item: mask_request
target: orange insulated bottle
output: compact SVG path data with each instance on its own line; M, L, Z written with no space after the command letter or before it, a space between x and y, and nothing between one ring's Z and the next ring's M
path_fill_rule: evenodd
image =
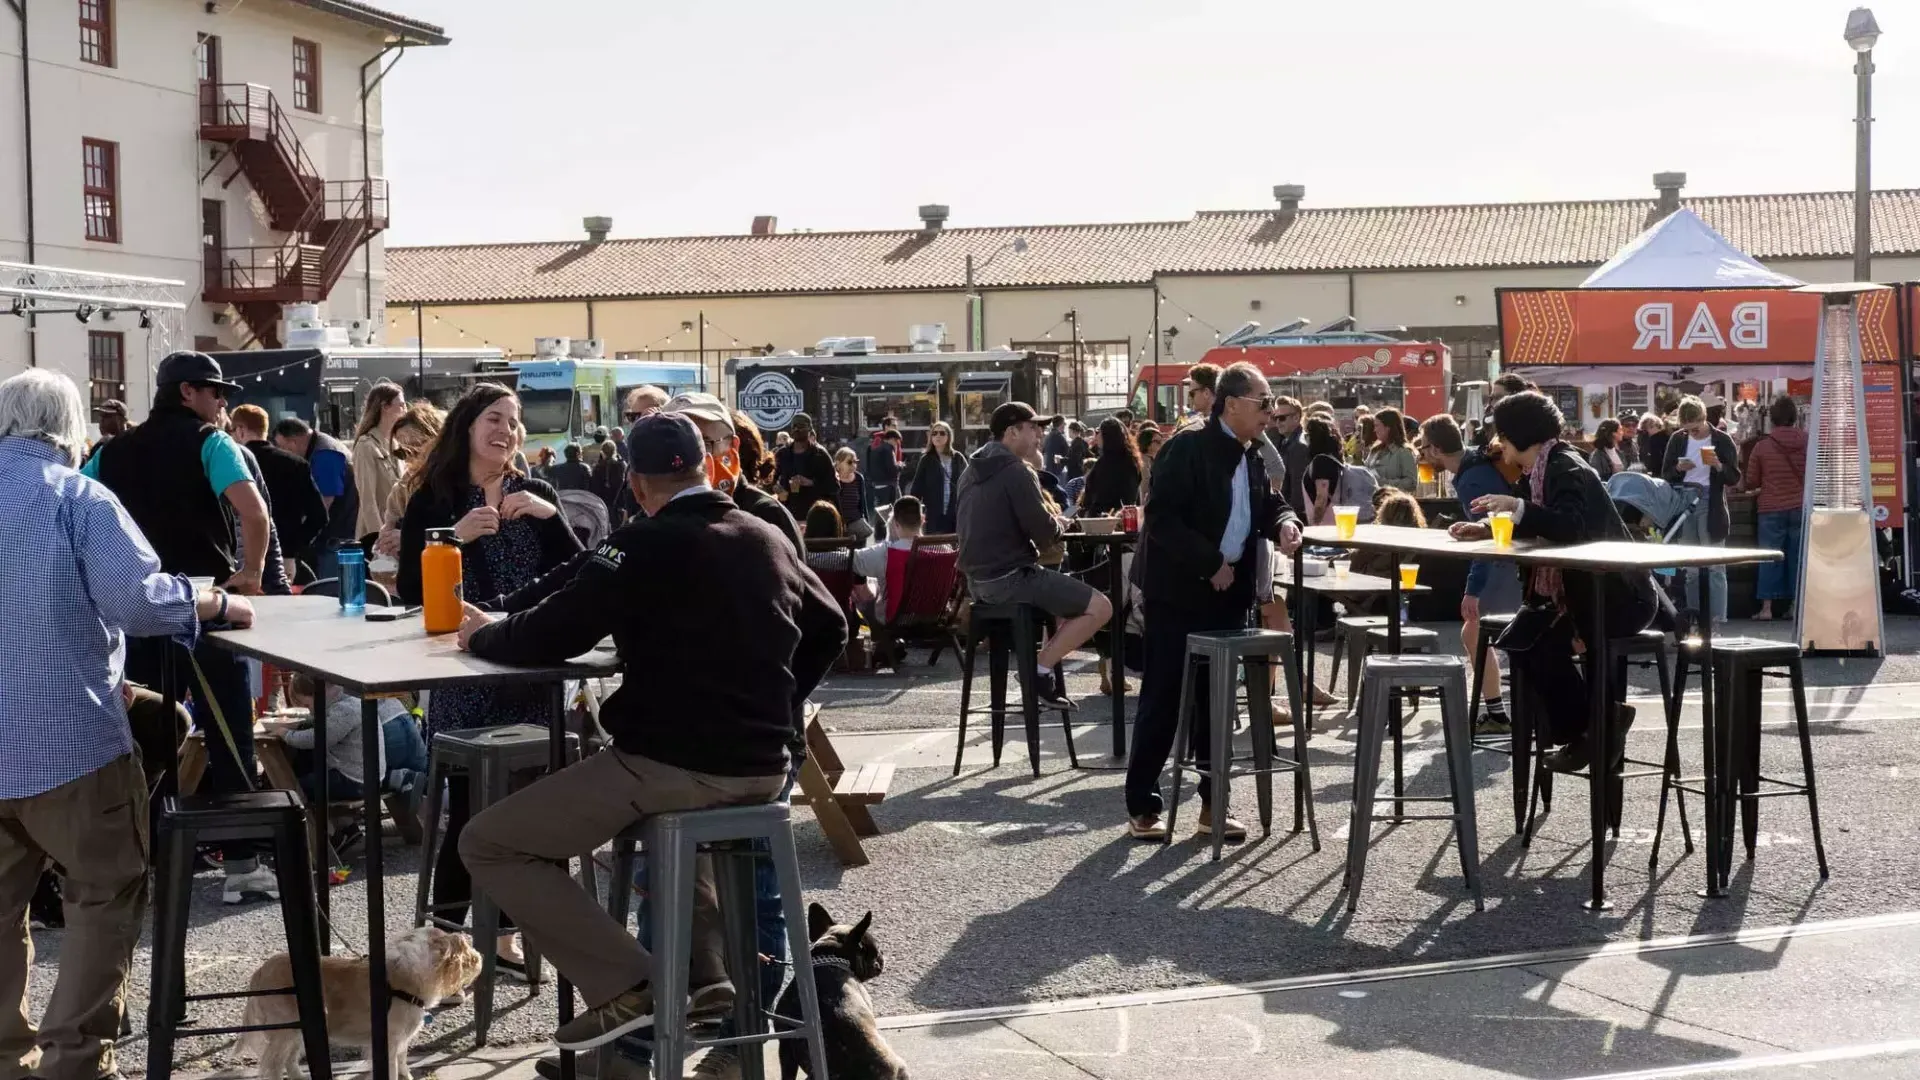
M464 619L460 591L463 572L462 556L452 528L427 530L427 543L421 554L422 601L425 630L428 634L456 633Z

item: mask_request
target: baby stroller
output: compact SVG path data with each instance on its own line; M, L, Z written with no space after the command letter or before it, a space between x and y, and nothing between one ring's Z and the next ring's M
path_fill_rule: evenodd
M1690 487L1676 486L1644 473L1624 472L1613 475L1606 483L1608 493L1629 530L1648 542L1662 544L1675 543L1694 514L1704 512L1699 491ZM1686 609L1684 580L1677 569L1654 570L1656 582L1675 611Z

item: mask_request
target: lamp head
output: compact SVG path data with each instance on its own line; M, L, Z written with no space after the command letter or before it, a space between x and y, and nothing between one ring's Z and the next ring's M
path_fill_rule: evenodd
M1850 12L1846 24L1845 37L1849 45L1858 53L1865 53L1872 50L1880 34L1880 30L1871 10L1865 7L1857 7Z

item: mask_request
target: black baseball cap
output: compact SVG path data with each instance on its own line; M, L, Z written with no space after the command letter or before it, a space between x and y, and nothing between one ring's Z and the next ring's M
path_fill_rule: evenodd
M705 449L701 434L691 419L680 413L658 412L642 418L632 425L628 438L631 472L647 476L662 476L675 474L700 465L704 461Z
M1007 429L1022 423L1033 422L1045 427L1063 418L1059 415L1045 416L1040 415L1030 406L1022 402L1015 401L1005 403L997 407L992 414L990 421L990 434L996 439L1000 438Z
M220 364L207 354L193 351L179 351L168 355L159 363L156 375L156 385L182 384L219 386L232 391L240 391L240 385L225 378Z

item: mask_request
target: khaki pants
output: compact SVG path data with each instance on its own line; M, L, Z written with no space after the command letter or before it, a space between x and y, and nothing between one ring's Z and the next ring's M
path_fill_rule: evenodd
M50 1080L92 1080L115 1072L114 1042L120 1031L124 986L147 903L148 813L146 780L139 762L131 754L53 790L26 799L0 800L0 1080L17 1080L30 1074ZM48 857L63 866L67 927L62 940L58 977L38 1031L27 1016L27 983L33 957L26 909Z
M464 831L458 847L477 887L511 916L534 946L577 986L589 1007L597 1007L652 977L649 953L568 874L565 859L586 856L631 825L652 814L773 801L786 784L786 776L728 777L693 772L610 748L532 784L476 816ZM691 965L693 986L717 981L725 972L716 892L709 860L702 858L696 874Z

